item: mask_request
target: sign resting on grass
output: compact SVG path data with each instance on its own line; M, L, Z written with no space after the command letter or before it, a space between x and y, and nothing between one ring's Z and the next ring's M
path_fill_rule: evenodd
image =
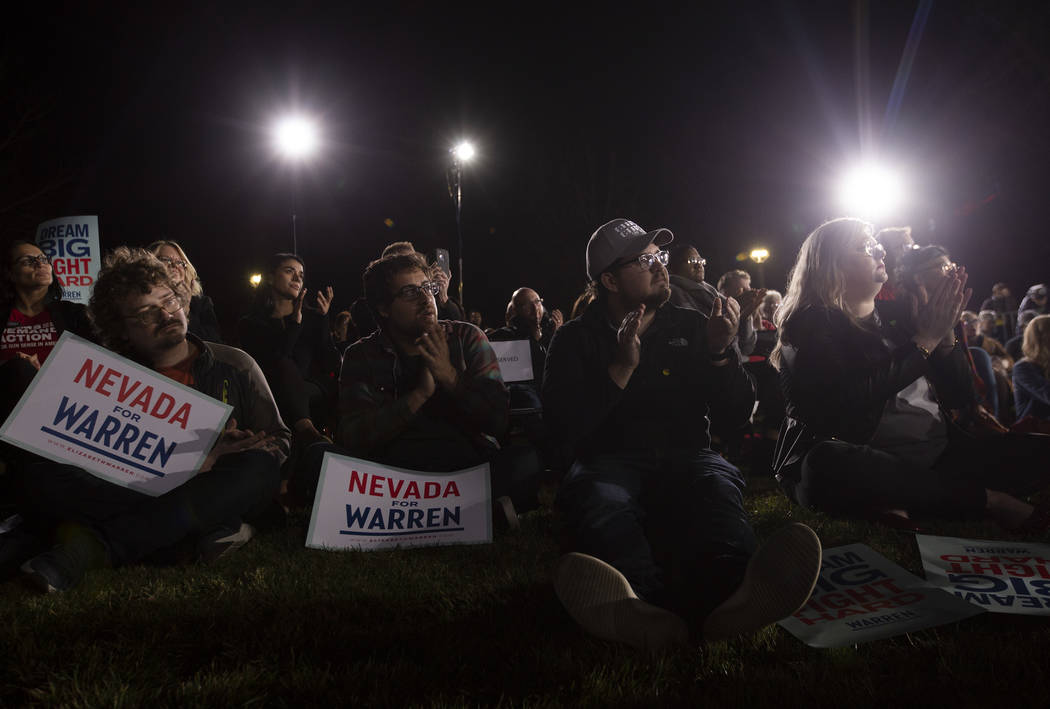
M384 466L373 462L328 452L324 457L314 503L306 545L313 548L374 550L408 547L488 543L492 541L492 514L488 463L452 473L427 473Z
M779 622L781 626L808 645L821 648L840 647L887 638L960 620L978 614L980 610L940 590L895 564L863 544L853 544L824 550L820 577L807 603L794 615Z
M63 334L0 431L0 439L57 462L75 465L105 480L151 496L159 496L194 477L223 429L233 408L68 332Z
M972 604L991 612L1033 615L1050 615L1050 544L1006 541L974 540L926 535L916 535L927 579L937 586Z
M501 376L505 382L531 381L534 377L530 343L527 339L489 342L497 358Z
M88 302L100 268L101 258L98 216L73 216L50 220L39 224L36 233L36 245L51 259L53 275L62 287L63 300L84 304Z

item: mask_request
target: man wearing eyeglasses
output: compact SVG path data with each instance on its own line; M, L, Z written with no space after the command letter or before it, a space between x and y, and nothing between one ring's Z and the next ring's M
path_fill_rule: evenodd
M289 451L290 433L281 420L265 378L256 363L240 349L202 341L187 331L188 292L169 275L169 270L147 251L120 247L107 257L93 290L89 311L103 346L150 366L153 370L234 407L226 431L210 451L198 475L156 499L103 480L72 466L44 460L27 467L23 481L29 506L24 515L37 529L58 528L58 546L27 561L21 568L43 591L63 591L77 584L87 570L104 566L129 564L177 544L189 542L200 560L213 560L250 540L253 528L244 522L258 517L272 505L280 480L279 469Z
M508 392L502 380L495 355L482 330L467 322L438 320L435 298L440 286L432 280L425 260L417 253L389 255L371 263L363 275L364 294L379 326L378 331L352 345L345 353L340 376L338 444L352 455L389 465L430 472L445 472L463 469L493 458L499 450L494 441L505 433L508 417ZM502 490L498 474L493 472L493 494L498 497Z
M710 315L714 300L718 299L718 291L705 281L706 259L702 258L694 247L686 243L671 248L669 254L668 270L670 274L671 302L676 305L697 310L705 315Z
M587 274L597 295L583 315L559 328L549 353L543 391L544 408L552 430L560 434L574 461L558 494L557 507L571 552L560 558L555 573L555 591L576 622L595 635L653 651L689 641L690 637L722 638L763 627L796 611L806 600L819 572L820 544L812 530L797 524L776 533L756 553L755 538L742 505L743 478L738 470L710 449L709 417L730 426L746 420L754 403L754 389L730 346L738 328L739 309L734 301L714 300L710 316L670 304L665 245L674 238L666 228L648 232L629 220L615 219L593 232L586 249Z

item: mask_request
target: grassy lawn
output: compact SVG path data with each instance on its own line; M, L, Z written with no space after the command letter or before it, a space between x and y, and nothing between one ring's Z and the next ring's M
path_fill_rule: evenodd
M77 706L238 705L550 706L575 705L987 706L993 702L1025 706L1050 705L1050 623L1046 619L986 614L964 622L875 643L836 650L812 650L776 626L754 635L652 658L585 636L560 607L550 586L550 570L557 555L549 508L525 516L521 533L499 535L493 545L370 553L335 553L304 549L307 513L293 516L287 528L264 534L220 565L173 568L136 567L92 573L76 591L50 597L35 596L17 582L0 583L0 703ZM863 524L831 520L795 509L766 480L753 480L747 501L760 538L787 521L802 520L816 529L826 547L861 541L922 577L921 566L912 536ZM991 538L1002 536L990 527L944 525L938 533Z

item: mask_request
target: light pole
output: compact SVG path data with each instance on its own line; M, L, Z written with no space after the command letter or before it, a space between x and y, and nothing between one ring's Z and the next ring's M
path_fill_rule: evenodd
M461 188L462 166L473 158L475 154L475 149L469 141L462 141L451 149L452 162L447 174L449 193L455 203L458 244L458 259L459 273L458 294L460 307L465 307L463 292L464 288L463 267L463 244L461 220L462 189Z
M308 158L316 151L319 142L316 124L306 117L299 115L290 115L279 120L273 125L272 135L275 148L279 155L291 163L293 172L292 201L292 217L293 253L298 253L297 244L297 170L299 163Z
M751 251L748 257L758 265L758 288L764 288L764 262L768 259L770 255L767 249L759 247L751 250Z

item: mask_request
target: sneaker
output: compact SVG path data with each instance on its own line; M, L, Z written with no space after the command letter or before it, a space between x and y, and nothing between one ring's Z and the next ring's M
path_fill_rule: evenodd
M213 563L235 551L251 540L255 532L251 525L241 522L238 527L228 526L219 527L201 538L198 544L201 563Z
M743 581L733 594L713 611L704 622L703 633L706 640L718 640L757 630L793 614L806 603L819 576L822 550L819 537L807 526L797 522L777 531L749 560Z
M56 535L60 542L49 551L39 554L22 564L21 569L29 582L42 592L51 593L66 591L76 586L88 570L105 567L108 562L106 549L103 543L93 530L80 524L68 524L60 527Z
M46 547L43 539L39 536L28 531L24 525L19 525L0 534L0 580L5 579L17 572L19 568L25 561L42 552Z
M520 521L513 502L509 496L500 496L494 500L495 509L502 514L502 520L506 521L507 529L512 531L516 531L520 530Z
M558 598L575 621L591 634L603 639L620 642L641 650L656 652L687 643L689 635L685 621L676 614L645 602L637 597L626 578L612 566L594 557L579 553L569 553L559 559L554 574L554 586Z

